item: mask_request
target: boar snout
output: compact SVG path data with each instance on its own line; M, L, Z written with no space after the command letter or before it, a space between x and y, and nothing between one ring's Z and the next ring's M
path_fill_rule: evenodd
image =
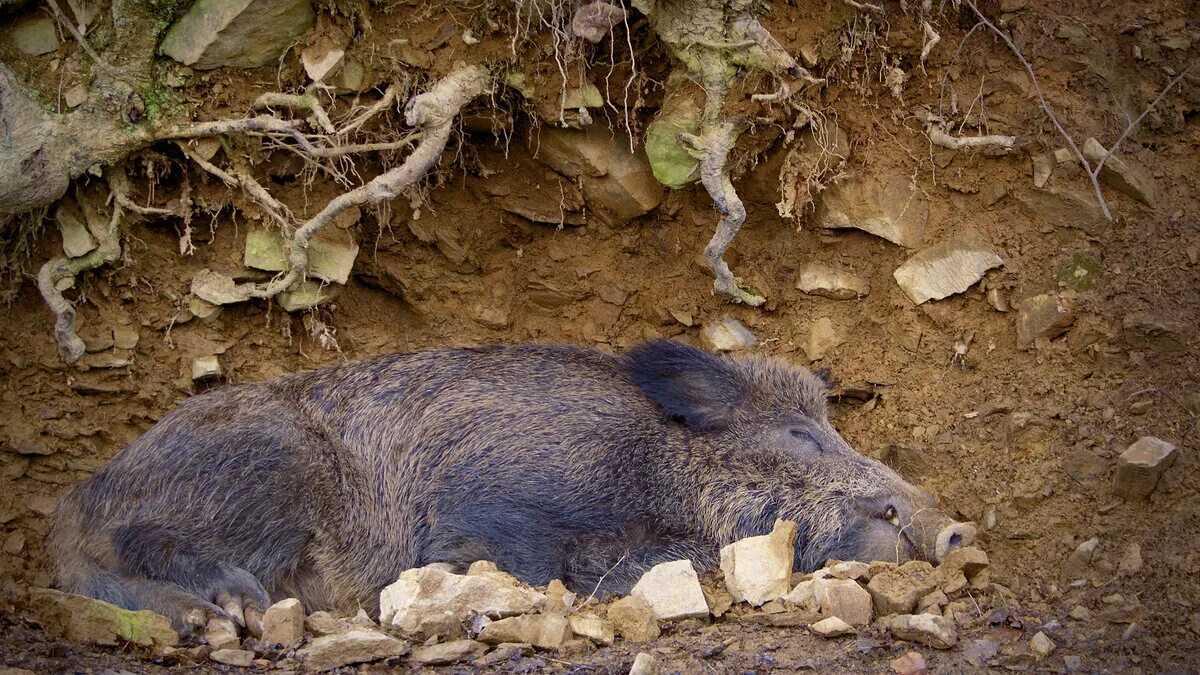
M958 522L939 509L935 497L922 490L909 488L898 493L871 497L857 503L857 513L880 525L871 528L869 538L883 541L868 541L864 547L868 551L896 552L901 558L912 556L940 564L951 551L969 546L975 541L976 529L973 524ZM899 550L897 544L903 542ZM907 555L902 551L908 549Z
M935 563L941 563L952 551L969 546L973 543L976 535L976 527L971 523L957 522L942 511L935 509L924 509L914 513L911 518L909 538L923 557Z

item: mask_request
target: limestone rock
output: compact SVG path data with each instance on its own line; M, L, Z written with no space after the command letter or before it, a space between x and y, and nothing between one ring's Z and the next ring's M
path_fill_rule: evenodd
M826 568L830 575L838 579L869 580L871 573L869 564L861 561L838 561Z
M55 21L48 16L40 13L31 18L23 20L8 29L7 34L9 40L19 51L32 56L40 56L55 51L58 46L58 33Z
M855 581L824 578L812 580L813 597L818 612L823 616L836 617L854 626L866 626L872 621L872 595Z
M418 647L413 650L410 661L414 663L428 665L445 665L462 661L471 661L483 655L487 649L487 644L473 640L462 639L453 641Z
M690 560L679 560L659 564L647 571L632 589L630 594L643 599L650 605L657 619L666 621L693 618L708 617L709 611L698 577Z
M275 298L281 308L290 313L309 309L327 303L336 297L341 286L321 283L310 279L302 280L293 290L280 292Z
M660 669L656 659L651 655L645 652L639 652L636 657L628 675L659 675Z
M800 267L795 287L805 293L825 297L836 300L849 300L865 296L869 293L869 286L866 281L847 271L834 268L817 262L807 262Z
M700 337L703 344L708 348L714 351L739 351L754 347L757 343L756 337L740 322L726 314L718 322L706 324L700 331Z
M497 618L509 617L531 612L545 603L545 596L535 591L506 584L490 576L458 575L427 567L407 570L401 574L399 580L384 589L380 597L380 623L410 633L453 635L459 632L461 623L474 614Z
M828 638L837 637L855 633L855 627L835 616L831 616L809 625L809 629L818 635Z
M512 643L528 643L542 649L556 649L573 636L567 617L557 614L530 614L502 619L486 624L476 637L479 641L489 644Z
M567 589L563 583L558 579L554 579L547 585L545 593L547 599L542 609L543 613L564 613L570 610L574 603L576 598L575 594ZM468 570L468 574L472 573Z
M236 290L236 284L231 277L208 269L203 269L194 276L191 288L193 294L198 298L214 305L222 305L240 302L244 299Z
M1152 176L1142 168L1129 163L1114 154L1106 160L1099 174L1100 181L1120 192L1149 206L1155 206L1158 201L1158 191ZM1109 153L1095 138L1089 137L1085 142L1082 149L1084 156L1093 167Z
M818 213L820 224L826 228L858 228L907 248L916 248L922 244L928 216L928 205L924 194L906 177L897 176L886 180L873 178L844 180L823 192Z
M1154 491L1162 474L1174 463L1178 453L1175 445L1151 436L1143 436L1122 453L1119 459L1112 489L1113 494L1126 499L1146 498Z
M191 364L191 374L192 380L197 382L210 379L216 379L222 377L222 369L219 361L217 355L209 355L195 358Z
M138 331L135 327L127 326L118 326L113 329L114 344L118 349L129 350L136 348L140 338Z
M338 71L342 67L345 52L343 48L333 47L326 39L311 45L302 50L300 55L302 64L309 79L315 82L321 82L329 75Z
M709 587L703 586L702 590L711 615L715 617L720 617L732 607L733 601L733 597L723 586L717 587Z
M1017 346L1022 349L1031 345L1040 337L1051 339L1062 335L1069 330L1075 319L1073 303L1069 298L1063 298L1056 294L1041 294L1021 301L1017 306L1018 311L1017 322Z
M80 84L72 87L66 90L63 95L64 102L68 108L75 108L83 104L88 98L89 92L86 86Z
M359 248L350 232L341 228L328 226L321 230L310 240L308 250L309 260L307 274L319 279L344 285L349 279ZM244 253L244 264L248 267L267 271L282 272L290 268L283 239L278 232L267 230L253 230L247 234Z
M958 637L953 622L941 616L932 614L924 614L916 615L907 614L891 617L886 624L892 635L898 639L914 641L938 649L950 649L957 643Z
M221 67L252 68L276 64L279 58L313 23L315 14L310 0L197 0L187 12L168 28L160 45L160 52L184 64L197 69L209 69Z
M75 258L83 256L97 248L98 243L85 224L82 216L72 203L65 201L55 210L55 220L61 232L63 243L63 252L70 258Z
M895 270L893 276L909 298L916 304L944 298L965 291L980 280L985 272L1003 264L999 255L976 235L969 234L957 239L932 246L916 254Z
M867 586L868 591L872 598L876 613L881 616L892 614L907 614L914 609L918 600L932 591L938 586L938 579L931 564L923 561L910 561L897 567L885 569L873 575Z
M726 586L736 602L744 601L756 606L781 598L788 593L790 577L793 569L794 549L798 526L794 521L776 520L771 534L743 539L723 547L720 552L720 566L725 575Z
M661 632L653 610L647 602L641 598L634 596L630 596L614 601L608 610L608 618L612 623L615 631L626 639L638 642L657 639Z
M1094 537L1079 544L1063 563L1061 574L1063 581L1067 582L1086 577L1096 550L1100 542L1099 538Z
M49 632L74 643L101 645L122 645L126 643L161 647L177 645L179 639L167 618L148 610L129 611L95 599L44 588L32 588L29 594L30 608L41 624Z
M320 636L342 633L351 630L351 625L342 619L334 617L329 613L325 611L317 611L305 617L304 626L307 631L315 635Z
M1055 164L1054 157L1046 153L1040 153L1032 155L1033 175L1033 181L1036 188L1043 188L1049 180Z
M620 225L657 207L663 196L663 188L654 177L644 153L639 150L630 152L628 139L598 125L590 125L588 129L582 130L542 128L537 157L560 174L581 180L585 199L589 207L602 221L611 226Z
M1040 631L1033 636L1030 642L1031 652L1039 658L1044 658L1053 652L1056 648L1055 643L1043 632Z
M262 620L263 624L261 642L266 645L279 646L286 649L296 645L304 638L305 613L302 605L298 599L289 598L274 604L264 612Z
M602 646L608 646L612 644L615 638L615 629L612 622L590 614L573 614L568 617L570 628L575 634L585 637Z
M911 651L893 660L890 664L892 671L897 675L924 675L927 671L927 665L923 656L919 652Z
M205 642L215 650L232 649L239 649L241 643L236 625L232 620L224 618L213 618L208 621L204 635Z
M255 652L238 649L217 649L210 653L210 658L214 661L227 665L245 668L251 666L255 658Z
M1099 234L1109 223L1095 197L1091 189L1035 189L1019 190L1014 194L1026 216L1055 228L1066 227L1073 227L1089 233Z
M810 361L819 361L825 357L828 351L847 342L845 336L836 328L829 317L821 317L811 324L804 347L806 355Z
M297 653L297 657L311 670L323 671L358 663L372 662L407 653L409 645L405 642L374 630L364 629L355 629L346 632L318 637Z

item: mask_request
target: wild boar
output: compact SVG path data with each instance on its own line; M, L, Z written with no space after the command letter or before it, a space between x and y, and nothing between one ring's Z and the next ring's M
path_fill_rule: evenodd
M184 632L226 613L239 622L278 597L299 597L308 609L378 609L378 593L405 569L438 562L464 567L482 558L534 585L557 578L577 592L625 592L650 565L686 556L700 568L715 564L721 545L770 530L777 516L799 523L795 562L805 572L829 559L937 559L972 540L974 529L937 511L935 500L877 461L861 456L843 440L827 419L827 385L808 371L768 357L719 357L673 341L659 340L615 356L570 346L506 345L397 354L217 390L188 399L61 500L51 538L62 588L133 609L148 608L166 615Z

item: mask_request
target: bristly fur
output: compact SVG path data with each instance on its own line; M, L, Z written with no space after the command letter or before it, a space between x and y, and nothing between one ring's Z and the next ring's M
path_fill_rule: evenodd
M625 592L647 567L666 560L690 557L699 568L715 564L720 546L739 538L769 531L776 516L799 522L798 567L811 570L829 557L854 558L865 546L856 504L883 494L917 503L926 498L890 470L851 451L826 420L825 384L806 371L774 359L717 357L677 343L656 340L619 357L568 346L510 345L389 355L255 384L227 387L187 400L62 499L51 540L63 588L131 608L154 608L181 623L188 612L214 610L221 597L233 595L261 605L270 597L298 596L309 609L376 609L379 591L405 569L440 561L462 566L486 558L531 584L559 578L574 590L588 594L607 571L601 591ZM788 425L803 424L817 449L805 459L778 447L775 433Z

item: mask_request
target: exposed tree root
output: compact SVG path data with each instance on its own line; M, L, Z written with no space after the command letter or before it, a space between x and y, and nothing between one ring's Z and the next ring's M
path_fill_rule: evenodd
M714 290L731 302L758 306L766 301L762 295L741 286L722 258L745 219L745 209L732 184L726 162L740 132L738 125L724 118L725 100L740 68L751 68L788 76L810 83L821 83L787 53L754 16L755 4L750 0L704 0L700 2L684 2L680 0L634 0L634 6L647 15L659 36L686 69L690 78L699 83L706 93L698 133L681 135L680 139L700 162L700 178L722 216L705 252L715 276ZM776 100L789 96L792 90L785 81L777 93L761 95L756 100Z
M403 164L378 176L362 186L334 198L321 211L294 232L289 245L289 270L267 283L235 284L233 280L206 269L193 280L193 290L202 293L209 289L217 289L233 302L272 297L291 288L304 279L308 266L308 245L312 237L341 213L351 207L391 200L418 181L437 163L450 137L454 119L468 102L490 90L492 78L483 67L469 66L452 73L434 85L432 89L413 98L405 108L405 122L419 129L418 144Z
M120 238L121 234L120 226L126 205L133 204L127 193L128 182L121 167L107 169L106 174L113 197L112 212L107 226L89 227L98 242L97 247L86 255L76 258L57 256L43 265L38 272L38 288L44 300L56 317L54 334L59 354L63 361L69 364L75 363L85 352L84 342L75 331L76 310L57 287L65 279L73 279L82 272L100 267L118 259L121 254ZM90 226L98 214L81 200L81 206Z

